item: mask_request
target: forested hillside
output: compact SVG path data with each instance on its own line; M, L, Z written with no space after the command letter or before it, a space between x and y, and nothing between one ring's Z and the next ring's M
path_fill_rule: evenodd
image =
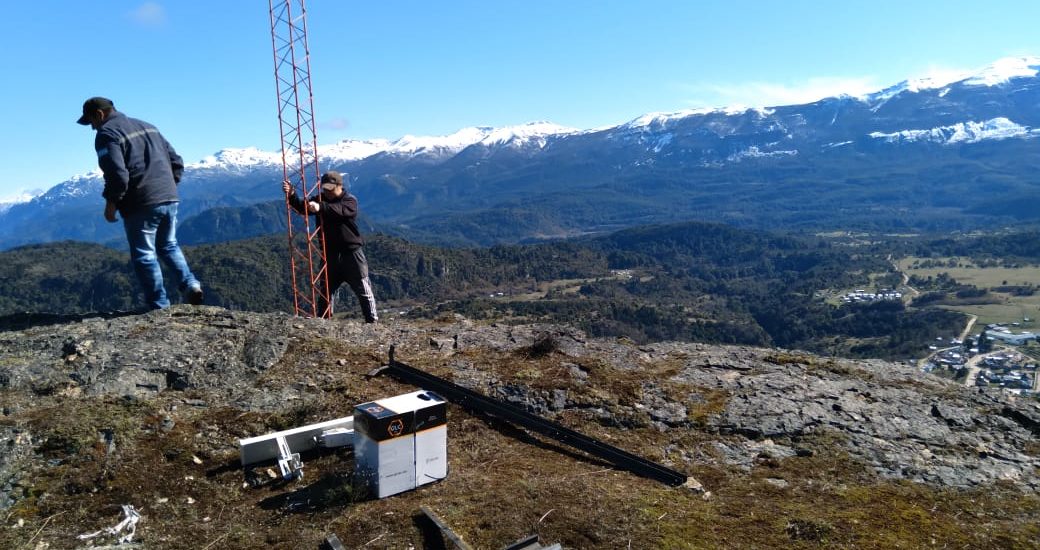
M1040 231L1033 229L994 235L984 235L967 238L924 239L911 248L914 255L922 257L935 256L959 256L970 257L980 261L997 258L1013 261L1017 260L1029 262L1040 262Z
M742 230L716 224L686 223L638 228L600 237L548 243L477 248L445 248L417 245L395 237L372 235L366 248L378 301L385 315L437 316L454 311L476 319L542 321L573 324L596 336L625 336L638 342L670 340L734 343L804 349L847 356L910 357L926 347L937 331L953 332L964 323L960 315L936 309L907 309L900 302L838 307L819 299L819 291L869 284L872 276L895 278L882 253L852 254L823 240ZM136 306L136 286L126 253L88 244L67 242L19 248L0 254L0 313L37 312L72 313L130 309ZM206 304L251 311L291 311L288 252L284 235L271 235L233 242L186 247L186 255L206 289ZM344 287L337 315L357 316L353 295Z
M77 313L92 311L123 310L132 308L138 288L128 261L127 254L97 244L65 241L54 243L28 246L0 253L0 312L6 313L32 311L37 312Z

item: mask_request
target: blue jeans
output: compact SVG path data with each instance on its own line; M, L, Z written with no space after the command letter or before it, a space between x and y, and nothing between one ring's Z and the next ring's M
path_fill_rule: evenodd
M202 287L199 282L192 273L176 240L175 232L178 202L172 202L143 207L127 215L123 215L124 227L131 253L131 260L138 279L143 290L146 303L151 309L162 309L170 306L165 289L162 271L158 261L159 256L173 270L179 281L179 290L183 293L186 289Z

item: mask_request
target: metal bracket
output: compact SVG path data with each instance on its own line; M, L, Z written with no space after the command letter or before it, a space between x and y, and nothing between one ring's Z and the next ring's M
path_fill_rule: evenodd
M278 464L283 480L303 479L303 465L300 459L300 453L292 453L284 437L277 435L276 440L278 446L279 454Z
M440 532L444 536L448 538L458 550L472 550L472 547L468 544L448 526L446 522L430 508L426 506L420 506L420 510L433 524ZM443 548L443 540L439 542Z
M315 442L319 448L333 448L352 445L353 430L345 428L332 428L327 430L322 431L319 435L315 436Z

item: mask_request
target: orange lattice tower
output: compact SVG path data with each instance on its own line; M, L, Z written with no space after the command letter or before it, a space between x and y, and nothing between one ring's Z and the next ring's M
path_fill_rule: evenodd
M282 151L284 181L289 181L304 199L316 195L320 197L319 170L306 22L306 10L303 0L269 0L271 27ZM307 215L300 215L286 201L294 310L296 315L329 318L332 313L332 302L328 285L325 245L323 233Z

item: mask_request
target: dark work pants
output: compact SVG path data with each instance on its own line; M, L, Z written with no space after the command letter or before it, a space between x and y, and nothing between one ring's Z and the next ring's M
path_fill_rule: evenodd
M358 299L365 321L370 323L376 322L378 318L376 304L368 272L367 259L361 246L336 253L329 254L329 287L330 295L334 296L339 287L346 281ZM319 311L325 309L320 307Z

